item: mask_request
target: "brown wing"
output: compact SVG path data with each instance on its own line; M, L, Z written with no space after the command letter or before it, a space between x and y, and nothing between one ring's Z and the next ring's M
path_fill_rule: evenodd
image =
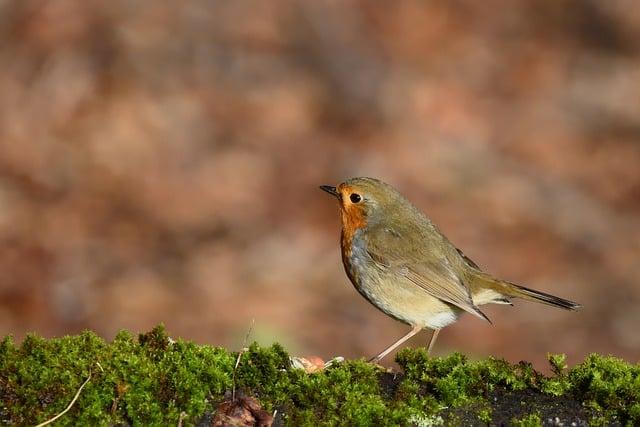
M440 256L436 250L426 250L430 247L422 241L416 245L408 244L405 237L398 233L389 233L382 230L374 239L370 239L367 243L367 252L378 265L406 278L410 281L424 290L429 294L443 301L454 305L465 311L485 320L490 321L478 308L473 302L470 291L455 273L446 256Z

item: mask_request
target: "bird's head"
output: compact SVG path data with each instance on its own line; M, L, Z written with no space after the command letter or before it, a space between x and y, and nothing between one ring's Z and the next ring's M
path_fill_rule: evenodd
M346 228L352 227L356 229L382 221L392 220L399 205L403 205L407 202L393 187L377 179L364 177L347 179L336 187L327 185L320 186L321 189L337 198L341 209L342 225Z

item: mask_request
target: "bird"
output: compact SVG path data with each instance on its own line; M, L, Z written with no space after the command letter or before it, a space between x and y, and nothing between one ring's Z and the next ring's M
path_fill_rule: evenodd
M430 354L441 329L455 322L464 312L488 322L493 323L478 307L485 304L510 304L514 297L568 310L577 310L581 305L572 301L496 278L485 272L449 240L430 219L390 185L378 179L366 177L349 178L337 186L321 185L320 189L337 198L339 203L342 229L340 243L345 272L357 291L374 306L389 316L410 326L410 331L370 360L376 363L423 329L433 330L426 352Z

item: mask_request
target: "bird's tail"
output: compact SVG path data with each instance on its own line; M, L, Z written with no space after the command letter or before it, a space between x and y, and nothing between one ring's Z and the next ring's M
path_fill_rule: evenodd
M519 298L535 302L543 303L552 306L568 310L575 310L581 307L581 305L571 301L549 294L521 286L509 282L494 278L488 274L479 271L475 276L472 282L472 289L473 293L480 292L487 289L492 291L507 298Z

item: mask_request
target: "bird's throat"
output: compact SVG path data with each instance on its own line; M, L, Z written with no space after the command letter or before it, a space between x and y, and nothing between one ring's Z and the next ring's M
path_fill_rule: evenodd
M350 257L352 248L353 238L357 231L367 226L367 222L364 213L361 209L352 207L341 210L342 222L342 228L341 241L343 257Z

